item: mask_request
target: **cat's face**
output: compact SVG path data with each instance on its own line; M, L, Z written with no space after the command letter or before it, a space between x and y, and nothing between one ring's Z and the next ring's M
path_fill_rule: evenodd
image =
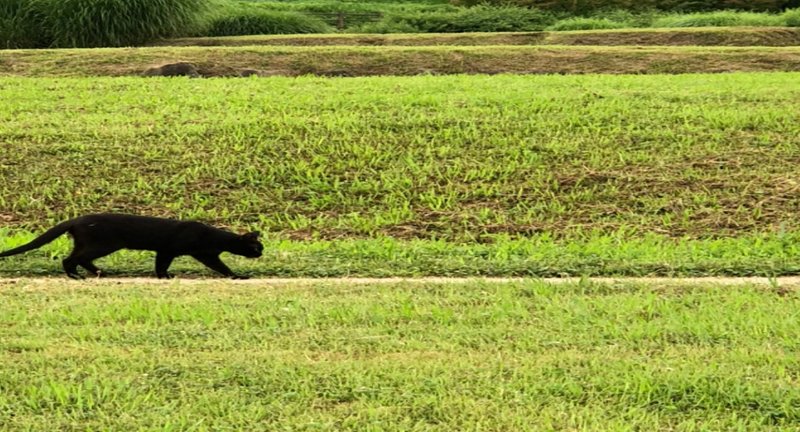
M262 256L263 250L263 246L258 239L260 234L257 232L251 232L240 236L241 241L239 246L239 250L237 253L243 256L250 258L257 258Z

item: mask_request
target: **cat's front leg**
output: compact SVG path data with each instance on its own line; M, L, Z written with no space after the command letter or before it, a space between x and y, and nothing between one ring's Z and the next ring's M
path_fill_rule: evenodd
M242 277L237 275L229 268L222 262L218 255L210 254L193 254L191 256L209 268L227 277L237 279Z

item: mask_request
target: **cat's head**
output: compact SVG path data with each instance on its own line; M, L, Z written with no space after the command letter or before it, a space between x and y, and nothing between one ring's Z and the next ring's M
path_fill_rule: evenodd
M262 256L263 250L263 246L259 240L259 232L253 231L239 236L239 240L236 251L234 253L250 258L257 258Z

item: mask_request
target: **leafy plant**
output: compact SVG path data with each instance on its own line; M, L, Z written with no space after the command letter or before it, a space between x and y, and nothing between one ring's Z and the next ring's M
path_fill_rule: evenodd
M568 18L570 19L560 20L555 24L547 28L547 30L556 31L585 30L612 29L626 28L632 26L625 23L618 22L603 18Z

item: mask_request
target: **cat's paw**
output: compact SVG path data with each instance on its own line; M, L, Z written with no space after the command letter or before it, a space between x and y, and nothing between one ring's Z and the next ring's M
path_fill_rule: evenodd
M174 275L167 273L163 273L165 274L160 274L156 276L160 279L173 279L174 277Z
M235 280L245 280L250 279L250 276L244 275L234 275L230 277Z

